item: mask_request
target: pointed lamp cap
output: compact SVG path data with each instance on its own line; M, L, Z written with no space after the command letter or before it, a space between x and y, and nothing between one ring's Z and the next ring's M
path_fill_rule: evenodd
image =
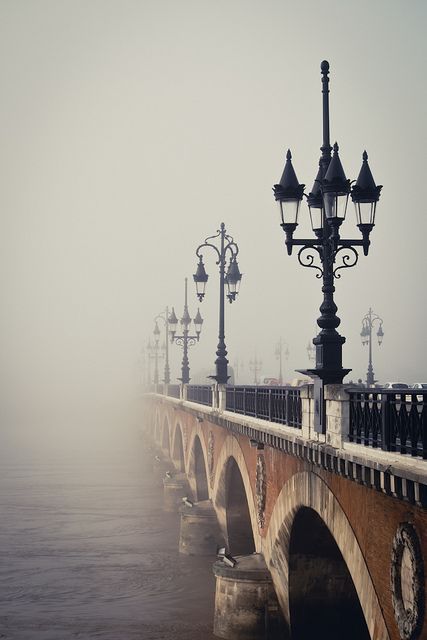
M297 177L292 164L292 155L290 150L288 149L286 156L286 162L279 184L274 185L273 189L276 201L294 201L301 200L303 196L304 184L299 184Z
M333 185L337 187L341 185L346 186L348 183L341 161L339 157L339 147L336 141L333 147L334 152L328 167L324 180L332 186Z
M199 258L199 262L197 266L196 272L197 273L193 274L193 278L196 283L199 282L207 282L208 278L203 262L202 256L200 254Z
M183 315L180 321L182 325L184 325L188 326L191 322L191 318L189 314L188 309L186 306L184 309Z
M198 307L197 313L194 319L194 323L199 325L203 324L203 320L200 313L199 309Z
M362 156L363 160L361 168L356 182L353 188L352 197L353 201L370 202L378 201L382 185L377 186L368 163L368 155L366 151L364 151Z
M299 182L292 164L292 155L290 150L288 149L286 156L286 162L279 184L274 186L274 188L276 199L302 199L303 191L305 185L300 184Z
M230 261L230 264L227 273L227 279L229 283L237 283L242 278L242 274L240 272L237 261L236 259Z
M319 163L319 168L311 191L308 196L307 201L309 206L312 207L321 208L323 205L323 201L321 192L322 176L322 169L320 161Z
M172 311L169 316L169 323L173 325L178 323L178 319L176 315L173 307L172 306Z

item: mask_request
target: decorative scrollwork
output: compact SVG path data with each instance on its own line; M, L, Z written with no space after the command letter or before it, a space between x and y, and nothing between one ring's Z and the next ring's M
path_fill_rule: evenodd
M342 275L337 273L339 270L352 267L356 265L358 261L358 252L351 246L346 247L341 247L336 250L335 255L335 262L337 255L342 251L351 253L345 253L341 256L342 264L334 269L333 274L336 279L339 279Z
M264 455L258 453L256 467L256 493L257 515L258 526L262 529L265 525L266 490L267 486L266 479L266 471Z
M391 580L393 608L400 635L403 640L414 640L419 637L424 617L424 572L422 555L419 540L415 529L411 523L405 522L400 525L395 535L393 542L391 564Z
M184 346L185 341L185 337L183 336L175 336L174 338L174 342L179 346ZM198 343L197 342L197 338L195 337L187 337L187 347L191 347Z
M229 251L232 258L237 256L239 252L238 246L231 235L226 233L224 224L222 222L220 230L219 228L216 234L207 237L203 243L197 247L196 252L197 257L201 257L201 250L206 247L213 249L217 255L218 259L216 261L216 265L225 264L227 251ZM215 244L214 245L211 241L222 236L226 244L225 245L222 253Z
M214 476L214 435L212 431L209 431L208 444L208 468L210 484L211 488L213 488Z
M314 253L316 251L321 261L322 259L322 255L321 250L317 247L313 247L305 245L299 251L297 255L299 263L304 267L312 268L320 272L316 274L316 278L320 279L323 275L323 269L315 264L314 263L316 256Z

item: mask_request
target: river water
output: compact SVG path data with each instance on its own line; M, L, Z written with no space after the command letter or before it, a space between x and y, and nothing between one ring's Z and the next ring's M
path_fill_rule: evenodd
M4 451L0 455L0 638L14 640L67 640L72 639L137 640L211 640L214 602L214 578L211 570L213 559L185 557L178 555L179 514L166 514L162 508L162 486L160 478L153 470L153 454L144 443L136 428L124 434L125 446L104 446L102 436L97 447L81 447L70 452L65 446L47 456L39 455L20 460Z

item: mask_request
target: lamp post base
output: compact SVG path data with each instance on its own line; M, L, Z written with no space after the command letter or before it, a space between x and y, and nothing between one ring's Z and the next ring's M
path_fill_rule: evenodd
M301 370L295 370L307 376L315 376L321 379L324 384L343 384L343 378L353 369L336 368L338 369L316 368L311 369Z

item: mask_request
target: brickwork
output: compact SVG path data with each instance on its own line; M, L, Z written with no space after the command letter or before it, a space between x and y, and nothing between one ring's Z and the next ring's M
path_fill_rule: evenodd
M393 539L400 524L407 522L412 524L418 536L423 558L427 558L427 510L400 498L390 496L364 485L361 478L357 483L356 465L351 472L354 476L351 480L339 471L329 471L303 458L270 446L258 446L246 436L231 433L201 411L191 411L180 403L155 400L151 412L154 433L154 424L167 422L171 448L175 429L180 427L184 444L185 470L191 474L191 450L196 434L201 438L206 467L208 470L208 439L211 432L212 466L214 480L210 496L214 505L221 489L220 478L226 458L234 452L244 481L257 550L266 552L273 547L273 542L268 540L270 523L284 485L292 486L292 478L317 478L316 482L307 481L311 487L324 487L322 497L328 504L330 509L336 509L336 522L343 522L343 531L350 531L355 541L350 541L348 549L341 550L353 557L355 548L362 558L360 571L366 566L366 581L371 581L373 598L378 597L379 609L367 605L366 610L372 618L370 627L372 637L376 639L388 637L392 640L400 640L400 636L392 603L390 575ZM261 529L256 516L256 472L257 458L260 454L264 456L266 485L265 524ZM337 446L342 435L342 429L338 423L347 420L347 409L341 401L329 413L331 439ZM405 577L407 573L407 558L403 565L402 581L406 601L410 603L412 597ZM416 638L427 638L427 623ZM220 525L224 527L224 517L219 515ZM310 500L316 502L316 498L308 497L309 506ZM385 622L386 632L380 627ZM325 512L324 518L332 517Z

